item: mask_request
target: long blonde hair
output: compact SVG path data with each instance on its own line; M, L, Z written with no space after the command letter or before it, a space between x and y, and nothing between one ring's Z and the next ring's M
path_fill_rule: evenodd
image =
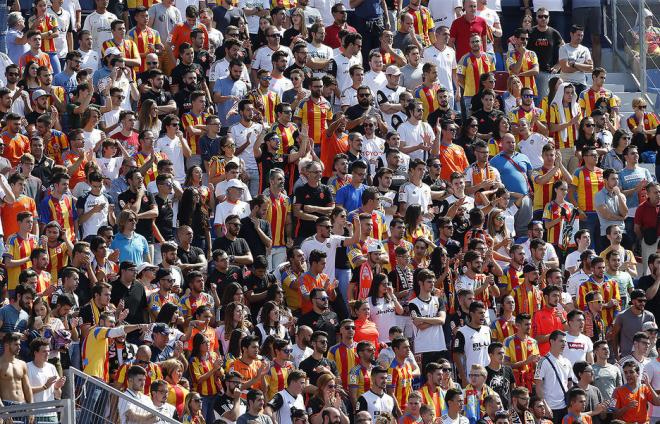
M186 416L186 415L193 416L193 415L189 406L189 405L191 401L194 396L199 396L201 397L199 393L192 391L187 394L185 398L184 403L183 415ZM200 406L200 409L196 416L195 416L198 420L199 424L206 424L206 422L203 416L202 411Z
M307 41L308 37L308 32L306 24L306 18L305 13L302 8L298 7L296 7L291 10L291 20L292 28L293 28L299 31L302 38L306 41ZM295 26L293 22L293 15L296 14L300 14L301 20L301 22L300 29L295 28Z

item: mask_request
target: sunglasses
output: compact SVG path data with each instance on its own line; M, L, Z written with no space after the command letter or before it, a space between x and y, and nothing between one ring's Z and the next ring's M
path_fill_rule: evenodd
M540 19L548 19L549 17L549 15L537 15L537 18Z
M277 33L278 34L273 34L267 36L270 38L279 38L283 37L281 35Z
M148 65L158 65L158 62L156 61L149 61L145 63Z
M532 98L534 97L533 94L526 94L521 97L525 98Z
M594 126L594 124L591 124L590 123L583 125L587 128L590 128Z
M363 127L367 128L368 127L374 127L374 124L370 123L366 123L368 124L363 124Z

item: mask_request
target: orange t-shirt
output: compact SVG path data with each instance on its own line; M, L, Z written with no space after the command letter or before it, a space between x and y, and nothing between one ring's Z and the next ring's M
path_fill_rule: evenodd
M309 272L305 272L299 277L300 287L300 292L304 295L302 299L301 308L303 314L312 311L313 307L310 299L309 298L311 291L315 288L323 288L329 279L328 275L321 273L316 276L313 275Z
M638 401L638 407L630 409L620 418L627 423L647 423L649 420L649 403L653 396L651 393L651 388L646 384L639 387L632 392L627 384L616 388L612 394L612 398L615 402L614 408L622 408L634 401Z
M548 335L555 330L563 330L564 328L562 321L566 322L566 312L562 310L562 318L559 318L556 313L556 309L545 305L543 308L535 313L532 320L532 336L544 335ZM548 353L550 348L550 344L548 340L544 343L539 343L538 346L540 355L544 355Z
M330 177L333 175L333 171L332 167L335 156L340 153L346 153L348 150L348 134L343 134L339 139L335 133L330 137L326 137L325 141L321 145L321 154L320 159L325 165L322 176L325 177Z
M191 33L193 29L201 29L204 34L204 41L203 48L208 50L209 46L209 41L208 32L205 26L199 23L195 28L191 28L186 22L178 23L172 30L171 35L171 43L174 47L173 53L175 58L179 58L179 47L183 42L192 43L191 38Z
M5 203L0 209L0 216L5 237L18 232L19 226L16 218L19 213L25 211L31 212L35 220L38 218L35 200L25 195L20 195L13 204L9 204Z

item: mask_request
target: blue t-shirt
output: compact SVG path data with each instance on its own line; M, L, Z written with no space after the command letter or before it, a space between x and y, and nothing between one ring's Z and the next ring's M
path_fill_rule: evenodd
M341 205L348 211L352 211L359 208L362 204L362 193L365 191L366 187L363 183L356 189L351 183L342 187L338 190L336 194L335 199L336 204Z
M518 166L517 168L503 153L498 154L490 160L490 164L497 169L500 173L502 184L510 191L522 194L529 194L530 188L528 180L528 175L533 169L530 159L524 154L515 152L511 158Z
M138 233L134 233L132 237L128 238L122 233L118 233L113 240L110 246L111 249L120 251L118 262L127 261L131 261L137 264L144 262L146 256L149 252L149 245L144 237Z
M13 305L6 305L0 308L0 319L2 322L2 327L0 327L0 332L6 333L17 332L23 333L27 328L29 316L27 312L23 310L18 311ZM4 350L2 345L0 345L0 356Z
M76 74L69 75L63 71L55 75L54 75L52 84L55 86L59 86L64 88L66 92L70 94L74 91L77 86Z
M7 31L6 39L7 53L12 62L18 64L20 57L30 49L29 45L27 43L22 45L16 44L16 38L20 38L23 34L13 29Z
M634 188L640 181L645 179L648 182L655 181L655 179L649 171L648 169L638 166L631 170L624 167L619 173L619 178L621 190L628 190ZM629 210L628 216L634 216L635 209L631 211L632 208L636 208L640 205L639 198L639 192L626 196L626 204Z
M213 88L213 93L218 93L223 96L235 96L240 99L244 97L247 93L247 85L241 80L233 81L229 75L227 77L217 80ZM235 102L229 100L219 104L216 104L217 114L223 127L229 127L237 124L240 120L240 116L238 113L228 117L229 112Z

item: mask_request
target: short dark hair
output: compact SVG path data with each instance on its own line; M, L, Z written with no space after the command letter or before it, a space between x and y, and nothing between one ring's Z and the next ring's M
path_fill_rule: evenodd
M129 379L136 376L146 376L146 370L140 366L136 365L131 365L127 372L127 378Z

